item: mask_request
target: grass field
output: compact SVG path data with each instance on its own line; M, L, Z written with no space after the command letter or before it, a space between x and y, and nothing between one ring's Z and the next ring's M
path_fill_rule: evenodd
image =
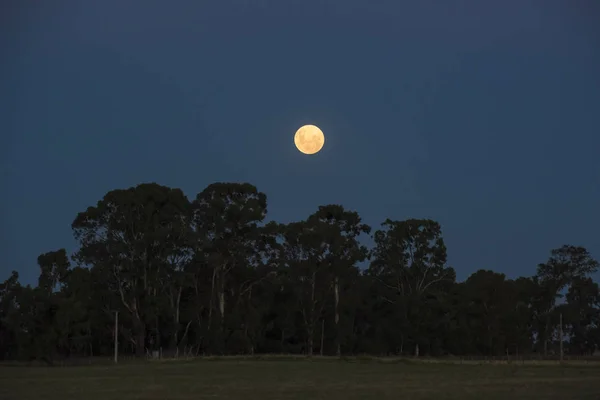
M267 360L218 359L214 360L174 361L159 361L108 366L61 367L48 368L42 367L0 366L0 399L6 400L79 399L84 400L183 399L242 399L246 400L291 399L473 399L482 400L508 399L515 400L537 399L600 400L600 365L517 365L424 363L400 360L382 362L375 360L289 360L283 359Z

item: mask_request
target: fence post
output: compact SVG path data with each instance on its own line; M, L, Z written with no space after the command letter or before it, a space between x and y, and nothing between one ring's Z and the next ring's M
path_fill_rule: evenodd
M115 311L115 318L114 337L114 363L117 364L118 362L118 311Z

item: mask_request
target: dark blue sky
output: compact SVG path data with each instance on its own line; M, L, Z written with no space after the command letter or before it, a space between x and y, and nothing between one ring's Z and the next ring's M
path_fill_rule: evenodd
M332 1L138 1L87 1L3 2L0 23L0 114L2 186L0 280L16 268L26 283L37 280L37 255L62 247L75 250L70 225L77 213L96 203L107 191L152 181L181 188L191 197L214 181L250 181L269 196L269 217L283 222L305 218L321 204L336 203L357 211L375 228L385 219L432 218L441 221L451 261L461 280L482 267L504 272L511 277L534 274L537 263L547 260L550 249L567 243L586 246L596 258L600 257L600 28L594 26L600 15L596 1ZM316 156L301 155L293 146L293 133L304 123L317 124L326 134L325 148Z

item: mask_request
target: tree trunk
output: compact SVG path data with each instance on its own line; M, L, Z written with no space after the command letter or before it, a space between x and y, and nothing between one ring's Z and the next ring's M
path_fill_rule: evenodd
M219 292L219 304L220 318L220 322L221 328L222 328L224 324L225 314L225 297L224 288L221 288Z
M225 314L225 277L223 273L220 278L219 295L218 293L219 298L219 302L220 322L220 326L221 330L224 326Z
M309 357L312 357L313 353L313 337L314 329L312 321L311 322L307 330L308 337L307 340L307 353Z
M419 345L417 342L415 345L415 357L417 357L418 359L419 355Z
M313 341L315 318L315 301L316 279L316 272L313 272L312 276L311 287L311 294L310 309L307 330L307 336L308 334L307 343L308 348L307 351L309 356L312 356L313 352Z
M550 320L549 311L546 316L546 321L544 331L544 355L545 359L547 357L548 349L548 340L550 336Z
M178 291L177 298L175 304L175 316L174 320L175 327L173 335L174 343L174 345L176 348L178 354L179 346L179 339L178 335L180 324L180 303L181 299L182 287L180 287Z
M246 320L245 322L244 320L245 332L245 336L249 346L249 353L254 356L254 335L250 335L248 332L248 320ZM252 298L252 287L251 285L248 291L248 304L251 304Z
M192 322L192 320L189 320L187 324L182 337L181 340L181 342L184 342L187 336L189 329L190 326ZM177 351L179 348L180 343L177 343Z
M134 323L135 327L136 353L136 357L143 357L145 354L146 325L141 321L139 320Z
M212 278L211 283L211 289L209 301L208 318L208 331L210 332L212 324L213 306L213 302L215 294L215 286L216 282L217 268L213 268ZM196 292L198 295L198 289L196 283Z
M325 324L324 326L325 321L323 318L322 320L321 335L320 354L322 357L324 354L324 342Z
M335 301L335 332L336 338L335 336L336 346L336 354L339 358L341 355L340 334L339 323L339 277L335 277L334 287Z
M161 346L161 337L159 321L158 314L158 309L157 311L157 315L155 319L155 330L154 347L150 350L158 350Z

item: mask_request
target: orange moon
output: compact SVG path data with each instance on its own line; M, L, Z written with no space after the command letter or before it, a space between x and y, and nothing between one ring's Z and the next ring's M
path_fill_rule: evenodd
M295 145L299 151L305 154L314 154L318 152L323 148L325 139L322 131L317 127L313 125L305 125L300 128L296 132L294 137L294 141Z

